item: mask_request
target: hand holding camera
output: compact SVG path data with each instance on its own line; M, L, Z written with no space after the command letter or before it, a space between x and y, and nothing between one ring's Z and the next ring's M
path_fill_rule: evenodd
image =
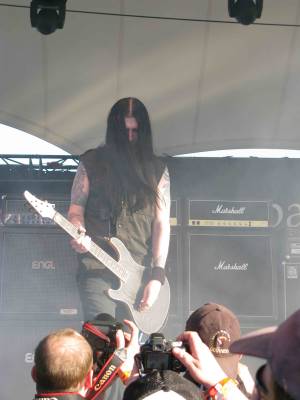
M141 374L145 374L154 370L172 370L176 372L184 372L185 368L183 364L173 355L172 350L175 348L185 349L185 347L181 341L167 341L162 333L152 333L148 340L145 344L141 346L140 353L135 357L140 373Z
M123 324L119 323L112 316L103 313L98 315L94 320L85 322L82 329L82 334L87 340L93 349L94 371L94 383L88 398L92 399L101 392L106 390L118 375L125 385L135 374L138 375L134 363L134 356L139 352L138 333L138 329L134 323L128 320L124 320L125 325L129 327L130 333L123 331Z
M181 362L186 368L194 380L200 384L202 384L206 387L211 387L226 377L226 375L207 346L203 342L200 338L197 332L186 331L177 338L188 344L190 352L184 351L180 348L174 348L172 351L177 360Z
M146 343L140 347L138 341L138 329L133 322L126 320L123 321L130 328L130 333L122 331L123 325L107 314L100 314L92 321L88 321L84 323L82 332L83 336L87 339L93 349L94 363L94 375L95 379L94 392L98 382L101 381L103 375L107 372L111 381L115 378L118 374L123 383L127 385L140 376L146 375L153 371L171 370L178 373L186 371L186 367L179 357L178 358L173 354L174 348L186 353L187 347L183 341L171 341L166 339L162 333L152 333ZM114 368L109 364L116 354L119 359ZM110 371L112 367L114 371L114 377L110 377ZM100 390L105 390L109 385Z

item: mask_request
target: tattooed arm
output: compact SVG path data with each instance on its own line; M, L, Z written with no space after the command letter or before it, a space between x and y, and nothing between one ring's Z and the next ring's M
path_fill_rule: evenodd
M170 215L170 205L171 201L170 196L170 181L168 169L166 167L162 177L158 185L158 199L155 211L155 215L152 227L152 243L153 265L164 269L168 253L170 233L170 225L169 221ZM153 305L159 294L161 283L157 280L152 280L145 286L144 293L140 306L140 310L146 310Z
M85 227L84 216L85 208L89 193L89 182L87 174L84 165L80 162L74 179L71 194L71 202L68 213L68 218L74 225L78 227L80 232L84 234L85 232ZM83 237L77 240L71 239L71 245L76 252L83 253L87 251L87 249L83 242Z

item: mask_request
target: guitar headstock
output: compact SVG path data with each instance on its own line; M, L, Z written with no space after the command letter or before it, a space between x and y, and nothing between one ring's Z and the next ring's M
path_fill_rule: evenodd
M24 196L31 206L44 218L48 218L53 219L56 211L55 210L51 204L46 201L43 201L39 199L33 195L28 191L24 191Z

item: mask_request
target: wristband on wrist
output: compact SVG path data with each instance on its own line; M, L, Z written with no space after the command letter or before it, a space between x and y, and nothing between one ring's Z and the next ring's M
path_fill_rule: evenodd
M165 272L164 268L157 266L153 266L151 272L151 280L157 280L163 285L165 281Z
M127 370L129 371L122 371L120 368L118 371L118 375L121 380L125 386L126 382L131 375L131 371Z
M208 389L206 396L206 400L222 400L228 398L228 394L232 388L237 386L238 382L234 379L227 377L219 382L215 385Z

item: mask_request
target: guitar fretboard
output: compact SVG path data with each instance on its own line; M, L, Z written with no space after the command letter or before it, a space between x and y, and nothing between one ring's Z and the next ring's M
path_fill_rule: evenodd
M91 240L91 244L89 252L101 262L112 272L121 280L125 282L127 280L128 274L126 270L115 260L100 247ZM60 226L71 236L75 239L79 239L80 235L76 226L75 226L62 215L58 212L55 212L53 219L56 223Z

